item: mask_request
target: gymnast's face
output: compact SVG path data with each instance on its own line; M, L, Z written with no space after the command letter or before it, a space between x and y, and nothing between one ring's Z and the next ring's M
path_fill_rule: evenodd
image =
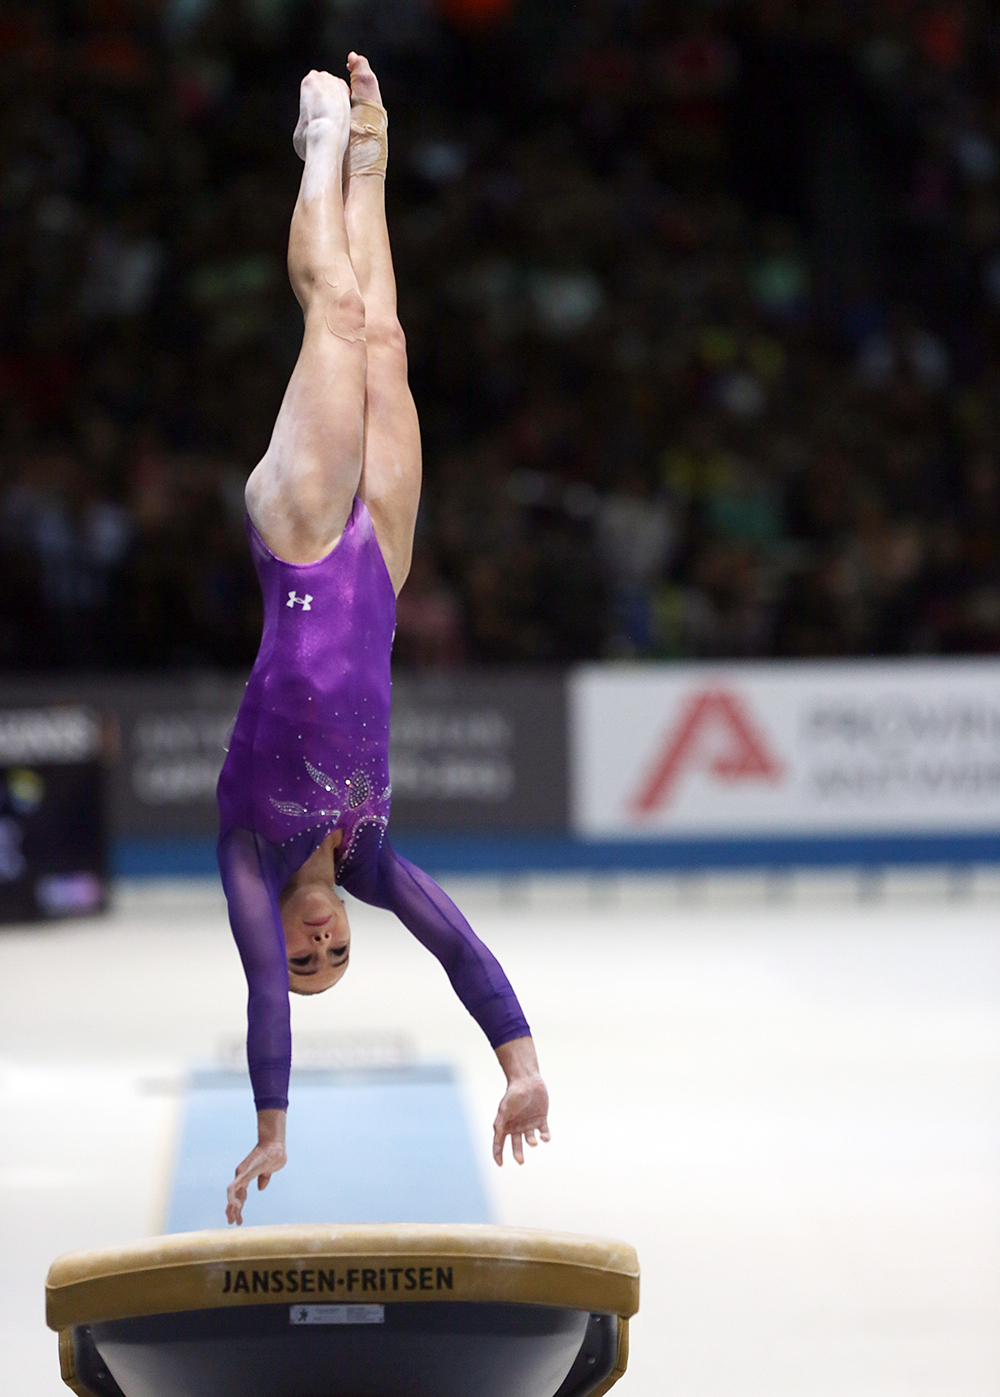
M337 983L346 971L350 948L350 929L344 904L330 885L320 880L308 880L287 889L281 900L281 912L289 969L289 987L293 992L305 994L319 993Z

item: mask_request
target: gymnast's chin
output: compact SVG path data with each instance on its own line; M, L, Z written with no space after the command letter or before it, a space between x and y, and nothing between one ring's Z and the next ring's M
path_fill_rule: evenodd
M350 953L350 929L346 908L331 883L321 878L302 876L309 863L290 881L281 894L280 909L288 963L290 992L306 995L318 994L337 984L347 970Z

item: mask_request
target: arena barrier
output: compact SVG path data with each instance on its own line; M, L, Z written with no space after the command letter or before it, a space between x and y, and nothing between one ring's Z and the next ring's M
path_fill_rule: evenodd
M628 1320L638 1310L639 1270L635 1251L625 1243L505 1227L396 1224L390 1225L248 1227L151 1238L128 1247L64 1255L51 1266L46 1287L48 1326L58 1331L62 1378L80 1397L472 1397L600 1397L624 1374L628 1355Z
M390 766L394 792L390 837L400 850L433 873L635 872L1000 864L1000 660L982 659L700 663L616 663L580 666L568 671L495 670L396 676ZM13 710L87 704L118 737L108 769L108 817L112 868L117 874L215 874L215 787L228 732L242 692L241 677L204 674L181 679L104 679L0 682L0 705Z

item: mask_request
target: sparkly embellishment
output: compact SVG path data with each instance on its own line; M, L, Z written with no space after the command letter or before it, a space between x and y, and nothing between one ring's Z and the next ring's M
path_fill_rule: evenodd
M335 820L339 818L341 813L340 809L322 809L314 811L308 811L302 806L294 802L280 802L271 797L271 804L281 813L290 817L307 817L313 819L330 819Z
M388 824L387 817L379 815L371 815L360 818L351 832L347 846L342 855L338 877L338 882L348 865L354 852L360 834L363 828L370 826L378 827L380 834L379 841L380 846Z
M359 771L354 773L352 779L347 783L351 788L349 799L349 807L354 810L366 802L372 793L371 783L365 773Z
M391 782L384 790L380 798L383 801L391 800L392 790Z
M307 759L303 759L306 768L312 780L329 792L333 790L334 786L334 781L321 770L311 764Z

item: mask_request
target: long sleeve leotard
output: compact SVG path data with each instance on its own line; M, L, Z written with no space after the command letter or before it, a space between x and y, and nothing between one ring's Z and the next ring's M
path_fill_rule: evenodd
M257 1109L286 1109L291 1053L287 958L279 906L282 888L332 829L344 832L337 860L337 881L360 900L393 911L417 939L440 960L456 992L494 1047L531 1032L502 968L445 893L431 878L395 852L385 839L390 797L388 772L389 664L395 609L392 587L366 507L356 499L347 527L333 551L317 563L293 566L272 554L248 520L248 535L264 598L265 620L261 646L234 728L218 787L220 818L219 863L233 931L248 983L248 1063Z

